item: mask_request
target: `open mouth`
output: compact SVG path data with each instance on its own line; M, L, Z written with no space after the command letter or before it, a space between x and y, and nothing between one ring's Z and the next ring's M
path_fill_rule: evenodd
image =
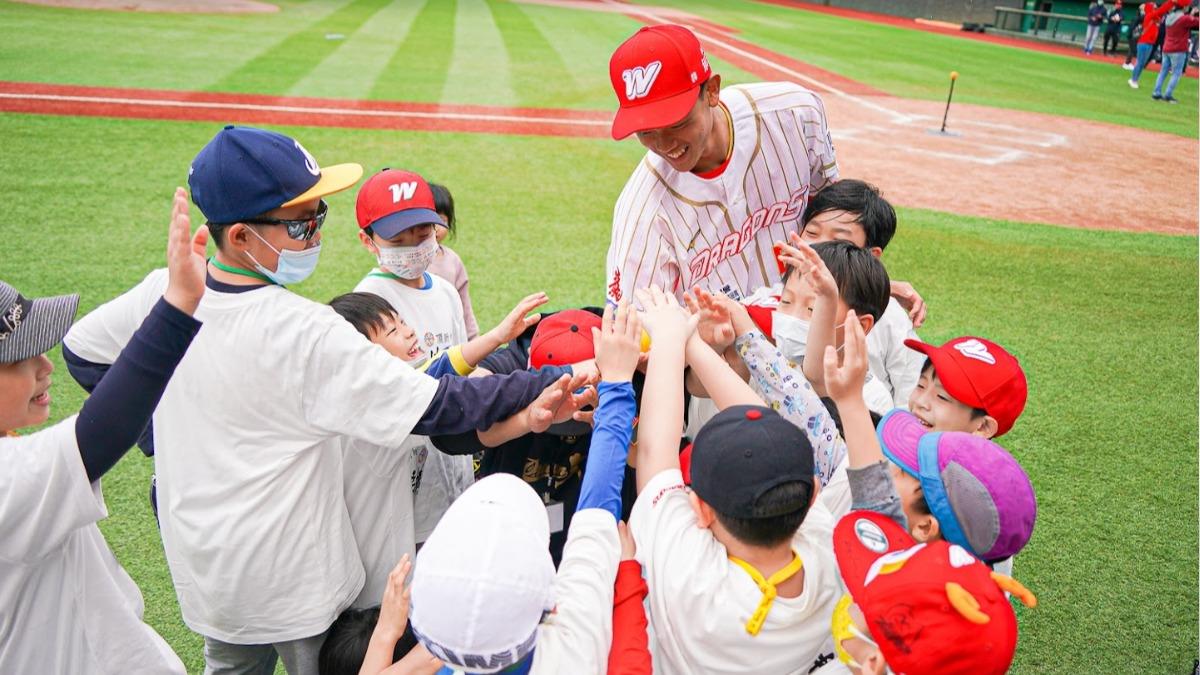
M39 406L48 406L51 401L51 396L48 390L46 390L31 399L31 404Z
M921 425L926 428L932 428L933 425L922 417L918 415L914 415Z
M689 145L684 145L672 152L666 153L665 152L664 156L673 161L677 161L685 155L687 151L690 147Z
M407 352L407 360L414 360L422 356L423 351L419 345L415 345Z

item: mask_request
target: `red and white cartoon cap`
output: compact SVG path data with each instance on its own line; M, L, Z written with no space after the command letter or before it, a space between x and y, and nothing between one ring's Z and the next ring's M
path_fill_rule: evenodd
M938 347L913 339L905 339L906 346L929 357L941 384L950 395L960 402L972 407L982 409L998 421L997 437L1009 431L1024 409L1028 394L1028 387L1025 375L1017 359L1000 345L979 337L966 336L953 339Z
M620 140L636 132L670 126L682 120L696 103L698 87L710 77L711 69L698 39L689 29L678 25L658 25L644 27L617 48L610 60L610 79L620 105L610 132L615 140Z
M407 229L421 225L442 223L441 217L437 214L432 191L424 178L415 172L386 168L365 181L358 194L356 205L356 214L359 227L364 229L369 227L383 239L391 239Z

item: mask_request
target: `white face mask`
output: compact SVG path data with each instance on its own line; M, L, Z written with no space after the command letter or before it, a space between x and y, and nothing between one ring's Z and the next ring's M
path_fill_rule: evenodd
M799 318L776 311L772 318L772 332L777 346L784 357L793 363L802 363L806 351L806 346L810 329L810 321Z
M380 267L403 279L418 279L424 274L436 255L438 246L435 238L431 237L416 246L377 247L377 257Z

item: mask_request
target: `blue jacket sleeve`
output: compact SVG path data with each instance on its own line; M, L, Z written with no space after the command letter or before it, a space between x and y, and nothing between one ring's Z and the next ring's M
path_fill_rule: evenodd
M160 298L113 364L95 386L94 390L82 407L76 421L75 429L82 460L90 482L94 482L103 476L134 443L146 428L171 376L200 327L200 323Z
M457 434L473 430L485 430L497 422L513 415L534 401L543 390L562 376L572 372L570 367L547 366L535 371L521 371L510 374L471 378L457 377L443 377L438 379L438 388L433 399L411 433L425 436Z
M111 367L111 364L97 363L86 360L76 354L63 343L62 354L68 371L78 384L89 394L93 392L101 380ZM151 458L154 454L153 433L153 423L148 423L137 440L137 445L146 456Z
M630 382L616 383L602 382L599 386L599 405L594 416L594 428L580 490L580 494L576 511L588 508L601 508L612 513L617 520L621 519L621 491L636 409L636 404L633 386Z

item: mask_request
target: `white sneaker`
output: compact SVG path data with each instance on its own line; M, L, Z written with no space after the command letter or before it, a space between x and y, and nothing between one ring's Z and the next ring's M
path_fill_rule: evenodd
M1127 83L1133 89L1138 89L1140 84L1132 79L1129 79Z
M1127 64L1123 64L1122 68L1125 70L1131 71L1133 70L1135 66L1134 65L1130 63L1125 63Z

